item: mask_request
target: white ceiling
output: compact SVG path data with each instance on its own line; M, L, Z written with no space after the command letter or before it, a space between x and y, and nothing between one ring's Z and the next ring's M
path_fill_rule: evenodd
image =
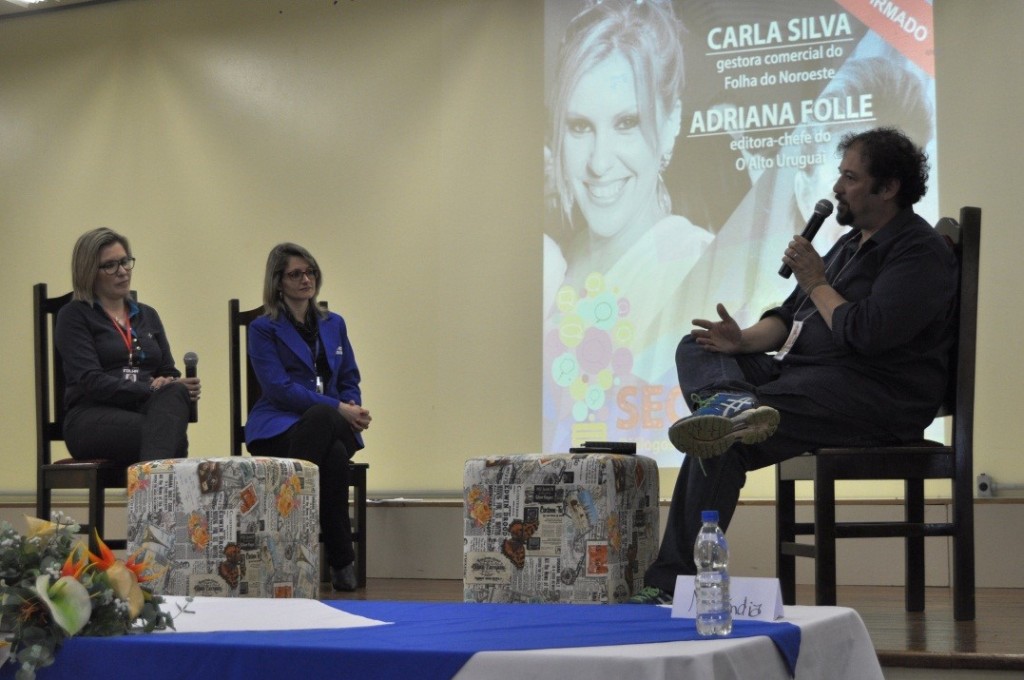
M12 0L0 0L0 19L9 17L15 15L20 15L32 13L50 11L65 8L77 5L90 4L98 2L104 2L110 0L44 0L41 2L30 4L23 2L15 2Z

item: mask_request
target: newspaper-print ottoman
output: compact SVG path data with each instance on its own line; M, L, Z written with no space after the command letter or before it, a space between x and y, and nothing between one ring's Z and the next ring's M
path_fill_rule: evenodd
M659 486L657 465L645 456L590 453L584 454L523 455L470 459L464 467L464 600L468 602L531 602L622 603L643 586L643 574L656 556L660 537L658 503Z
M135 464L128 468L128 554L138 550L167 570L154 589L168 595L243 597L319 597L319 476L317 466L304 460L233 456L202 459L169 459Z

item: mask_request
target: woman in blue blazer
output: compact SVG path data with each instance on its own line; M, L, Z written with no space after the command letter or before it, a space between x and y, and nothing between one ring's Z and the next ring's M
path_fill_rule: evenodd
M322 275L314 257L305 249L291 242L277 245L268 255L263 293L265 314L250 324L248 334L248 357L260 382L262 394L250 413L245 427L247 448L255 455L303 459L318 465L320 472L320 522L333 586L336 590L355 590L354 556L348 507L348 461L363 445L361 433L370 426L370 412L361 406L360 375L342 316L318 309L316 299L322 284Z

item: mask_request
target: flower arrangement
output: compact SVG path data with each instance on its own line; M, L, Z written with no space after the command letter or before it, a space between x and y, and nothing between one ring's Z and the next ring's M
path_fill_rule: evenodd
M96 534L99 555L93 554L76 535L79 526L61 513L54 513L53 521L26 517L28 531L22 536L8 522L0 522L0 632L0 638L9 640L9 654L15 663L20 663L16 680L33 680L36 670L53 664L57 653L67 639L74 636L110 636L136 632L148 632L173 626L173 617L159 608L162 598L141 585L160 576L149 561L137 562L135 555L119 560Z

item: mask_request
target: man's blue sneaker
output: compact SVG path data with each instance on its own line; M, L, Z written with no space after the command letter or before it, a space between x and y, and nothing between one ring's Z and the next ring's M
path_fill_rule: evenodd
M704 401L692 414L677 421L669 429L669 439L678 450L701 459L721 455L735 442L750 444L760 443L775 433L780 417L778 411L768 406L759 406L750 394L721 392Z
M672 604L673 600L673 595L655 586L646 586L639 591L628 600L628 603L633 604L659 605L666 604Z

